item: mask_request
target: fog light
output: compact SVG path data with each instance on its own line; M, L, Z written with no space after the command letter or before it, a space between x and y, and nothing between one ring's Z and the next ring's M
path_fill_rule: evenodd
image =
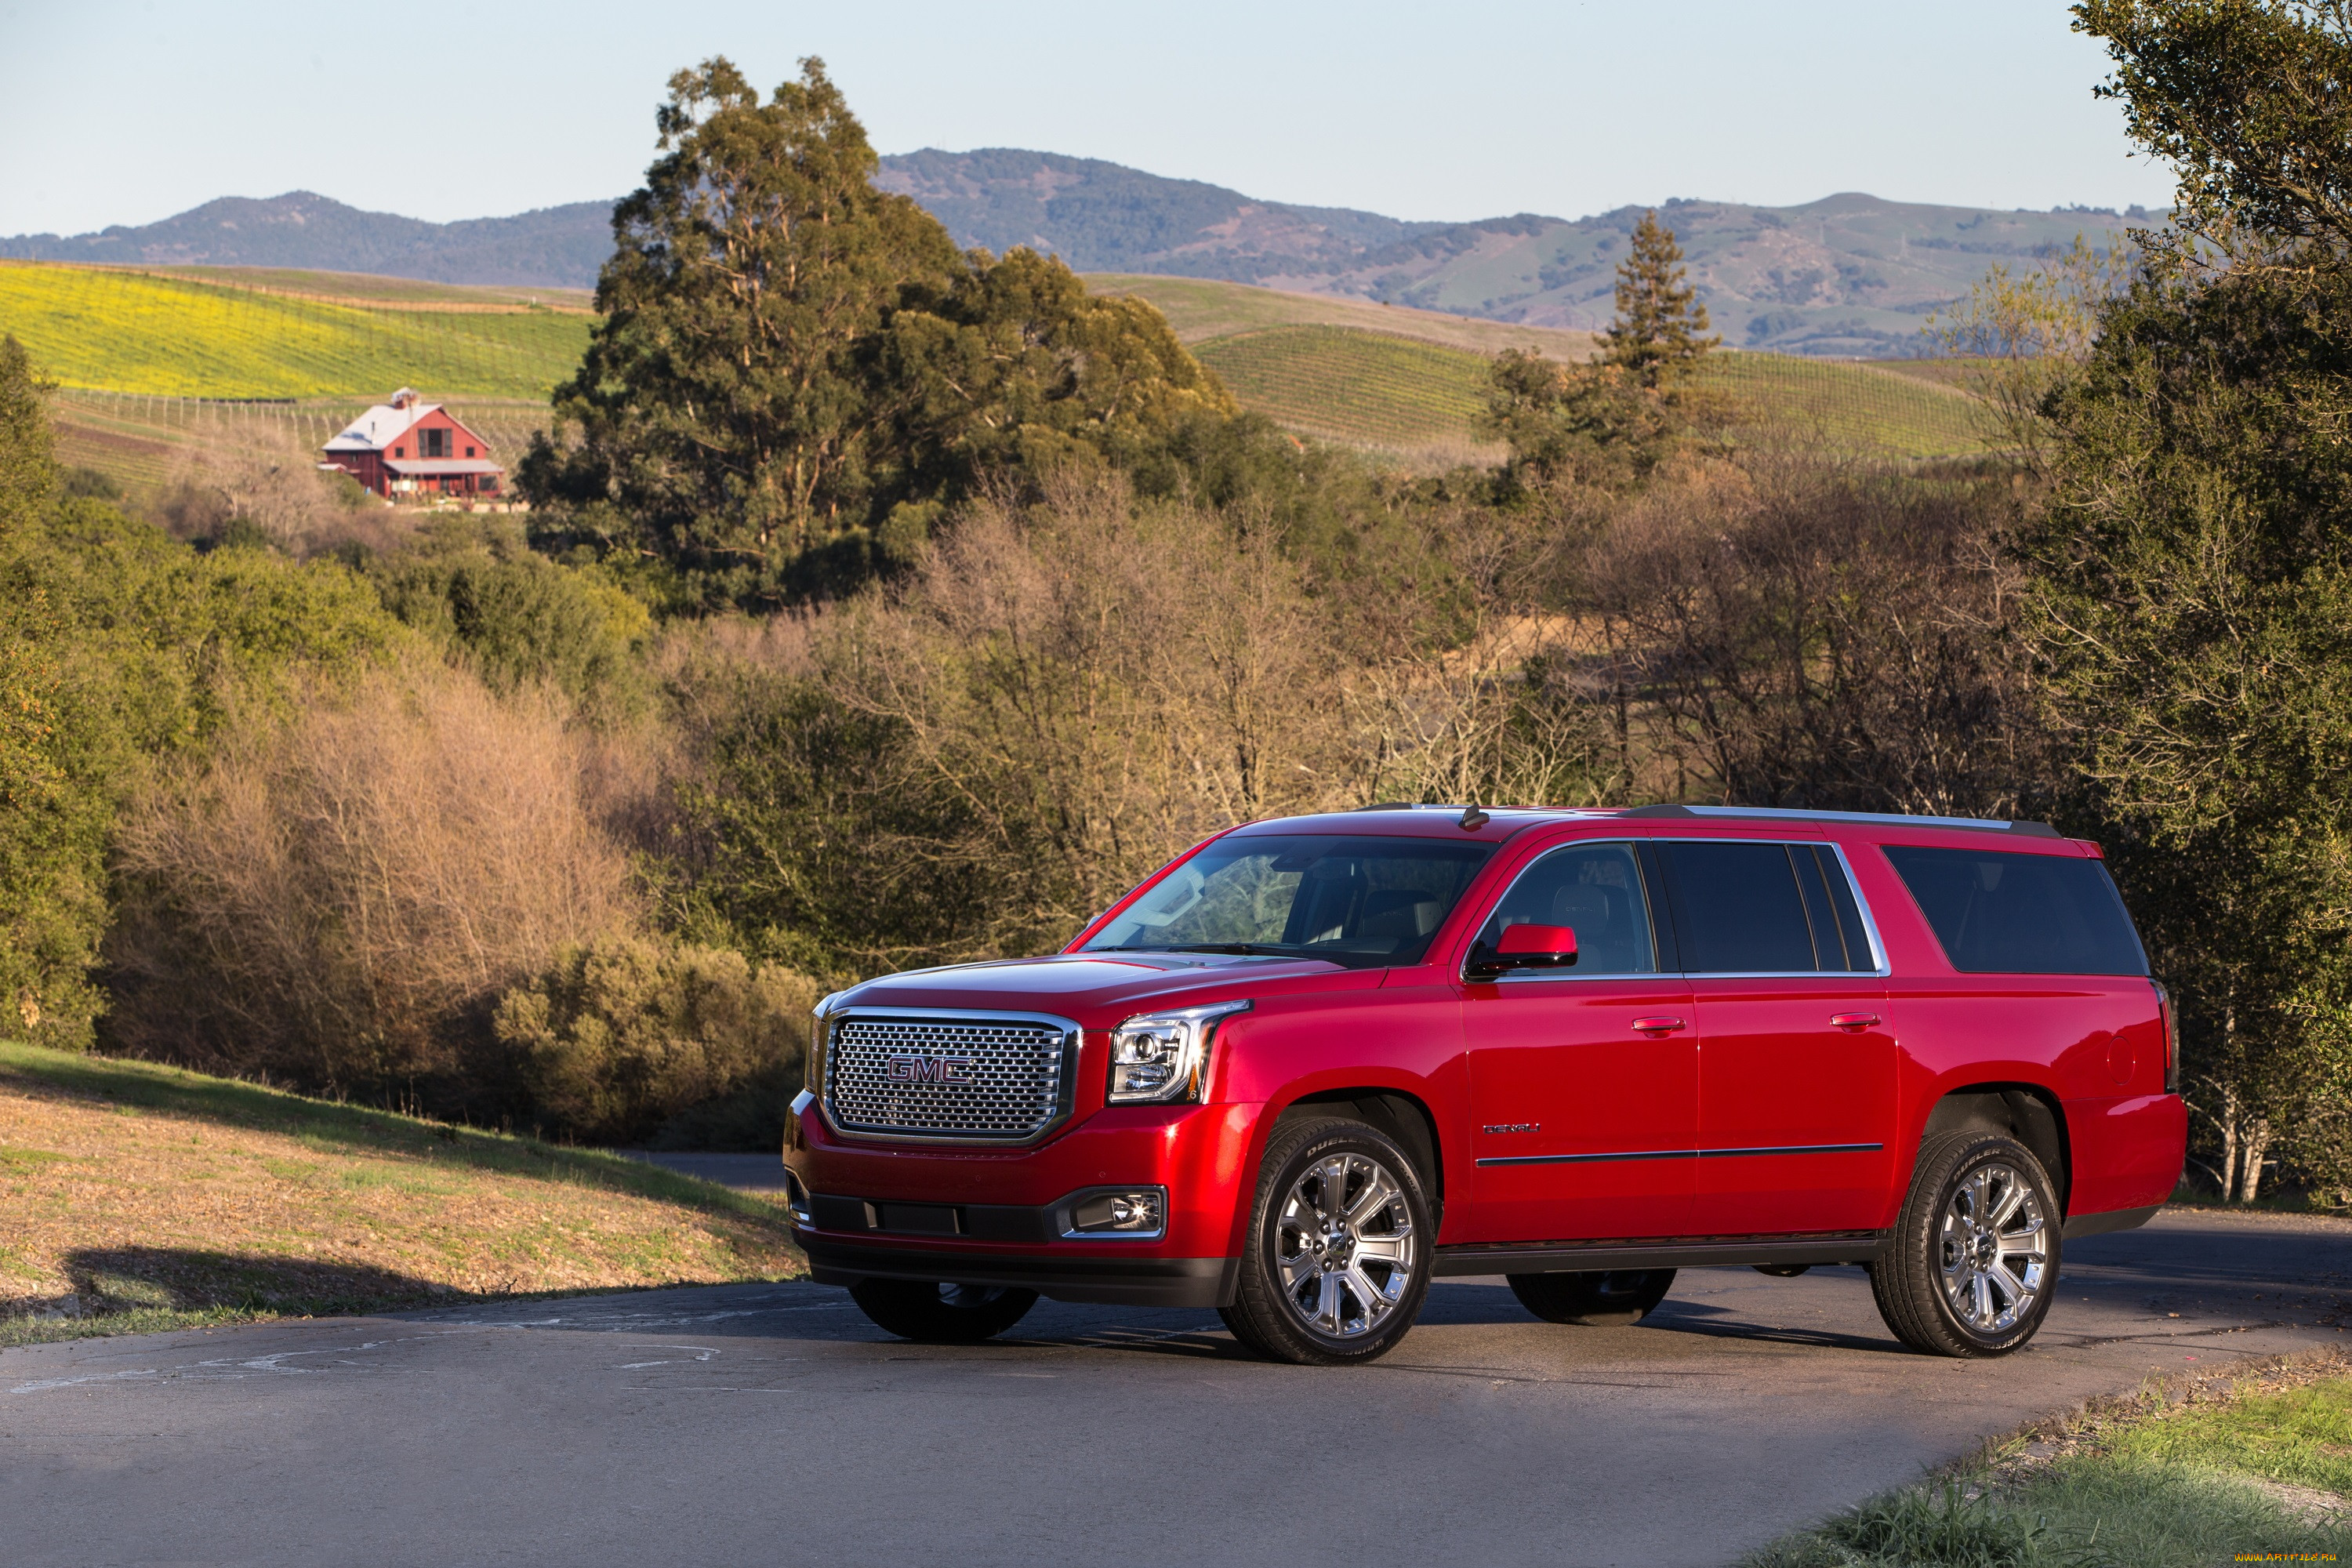
M813 1212L807 1190L794 1173L788 1169L784 1174L786 1205L794 1222L804 1226L813 1226Z
M1066 1234L1072 1236L1156 1237L1165 1231L1166 1194L1163 1188L1123 1190L1107 1189L1081 1194L1071 1203L1069 1228Z

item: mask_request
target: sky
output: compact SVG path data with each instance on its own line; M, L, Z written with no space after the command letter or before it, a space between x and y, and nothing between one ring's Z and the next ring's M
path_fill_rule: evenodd
M1677 196L1788 205L1849 190L1900 200L1999 207L2164 205L2173 184L2164 166L2131 154L2117 108L2091 95L2106 68L2101 44L2072 34L2063 0L1454 0L1446 4L1349 4L835 0L479 1L469 6L299 6L281 0L0 0L0 234L72 233L157 220L213 198L309 189L361 207L446 222L621 195L635 187L653 152L653 112L672 70L724 53L766 87L794 75L802 55L821 55L881 153L1009 145L1099 158L1276 200L1449 221L1528 211L1569 217Z

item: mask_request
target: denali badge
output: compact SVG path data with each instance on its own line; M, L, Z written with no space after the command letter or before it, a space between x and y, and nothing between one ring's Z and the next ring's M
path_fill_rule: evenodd
M1483 1126L1481 1131L1486 1134L1529 1133L1541 1131L1540 1123L1511 1123L1507 1124L1491 1124Z
M971 1058L927 1057L895 1055L887 1059L886 1079L894 1083L961 1085L972 1085L976 1062Z

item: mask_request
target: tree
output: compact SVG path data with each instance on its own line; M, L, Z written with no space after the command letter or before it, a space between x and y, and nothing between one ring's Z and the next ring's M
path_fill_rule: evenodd
M0 336L0 542L38 517L56 491L58 481L53 452L54 437L43 395L48 387L37 374L20 343L12 336Z
M1962 381L1981 403L1991 445L2023 458L2037 472L2047 468L2052 434L2043 408L2053 391L2082 369L2097 341L2104 309L2129 287L2139 260L2136 246L2095 249L2079 233L2068 247L2021 271L2002 261L1993 264L1956 311L1931 315L1927 330L1943 351L1959 361Z
M872 187L877 159L845 100L814 57L765 102L724 58L677 75L657 121L664 155L614 216L616 250L599 279L599 323L579 373L555 394L558 438L536 441L517 475L522 491L605 546L656 556L703 583L699 597L754 601L851 587L876 563L907 564L946 504L975 491L984 473L1097 458L1129 459L1192 417L1233 418L1236 407L1146 301L1092 296L1063 263L1018 249L1003 258L958 252L944 227L910 200Z
M656 121L662 152L642 187L614 209L615 252L599 276L597 326L579 373L554 395L558 426L577 431L576 444L535 443L518 478L532 500L568 502L620 542L665 553L684 563L766 580L782 562L866 522L877 416L859 369L860 353L909 281L945 289L960 263L947 231L909 199L874 188L877 157L843 97L814 57L766 101L723 57L675 75Z
M1530 350L1504 350L1488 368L1486 405L1478 420L1481 431L1504 441L1512 453L1503 479L1506 493L1533 494L1570 483L1604 488L1620 488L1645 478L1673 447L1686 424L1675 394L1643 387L1626 367L1612 363L1580 365L1565 364Z
M2352 280L2340 189L2352 112L2331 86L2348 54L2346 7L2269 0L2094 0L2075 7L2077 29L2106 37L2117 71L2103 91L2123 101L2136 139L2180 170L2180 230L2150 237L2148 263L2128 290L2102 307L2097 343L2040 405L2053 430L2050 503L2022 521L2014 541L2032 579L2023 609L2055 719L2074 749L2080 821L2109 845L2163 974L2179 988L2191 1100L2224 1196L2253 1197L2273 1146L2306 1184L2352 1194L2345 1130L2352 1118L2352 459L2339 436L2352 419Z
M1639 387L1654 390L1685 374L1706 353L1721 343L1720 337L1701 337L1710 325L1706 305L1696 301L1694 287L1686 281L1682 255L1672 230L1660 226L1654 210L1646 214L1633 232L1629 255L1618 270L1614 319L1603 333L1603 363L1622 367Z
M2352 106L2342 88L2352 73L2352 4L2346 0L2084 0L2073 7L2074 31L2105 38L2116 75L2095 91L2123 105L2131 138L2174 166L2179 179L2174 221L2184 233L2233 250L2242 236L2262 242L2324 240L2339 252L2352 234Z
M1002 259L973 251L944 290L911 289L877 341L872 367L874 400L891 420L888 457L898 471L882 478L887 500L918 503L971 494L985 473L1020 468L1035 476L1076 458L1132 459L1194 416L1232 418L1239 409L1213 376L1182 347L1159 310L1139 298L1094 296L1063 261L1017 248Z

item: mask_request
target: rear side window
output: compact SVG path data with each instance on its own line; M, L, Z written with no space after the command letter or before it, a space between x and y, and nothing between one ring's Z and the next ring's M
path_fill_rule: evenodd
M1927 920L1954 969L1966 973L2146 975L2149 967L2135 929L2104 862L2093 858L1885 845L1884 851Z
M1869 973L1877 964L1842 864L1832 850L1819 845L1715 841L1660 841L1655 848L1666 869L1685 972L1698 973Z

